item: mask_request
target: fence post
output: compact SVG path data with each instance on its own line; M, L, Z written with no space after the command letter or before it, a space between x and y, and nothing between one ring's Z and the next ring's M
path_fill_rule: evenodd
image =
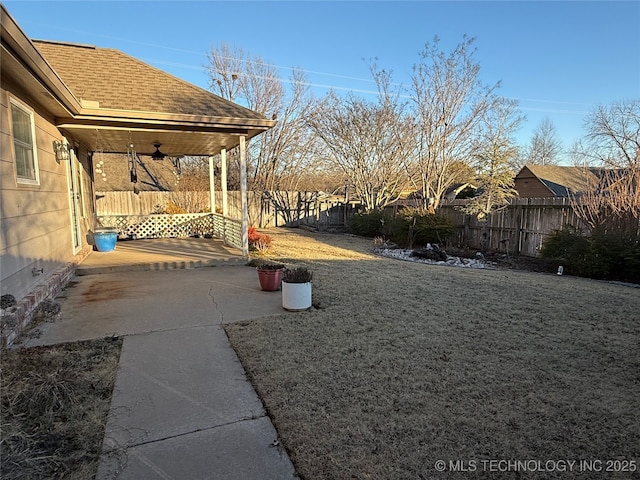
M517 204L516 209L515 241L516 241L515 253L520 255L521 251L522 240L523 220L523 208L520 202L516 200Z
M469 241L470 219L470 215L463 215L463 245L464 245L468 247L469 245Z

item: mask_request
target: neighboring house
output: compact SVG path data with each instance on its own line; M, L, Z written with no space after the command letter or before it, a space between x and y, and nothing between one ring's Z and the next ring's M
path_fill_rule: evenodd
M396 200L388 204L385 208L392 209L395 213L399 208L408 207L421 207L433 205L433 199L429 199L426 203L420 190L408 190L402 192ZM457 183L450 186L442 195L442 200L455 200L460 195L464 198L469 198L476 191L476 187L470 183L467 182L463 183Z
M240 146L241 169L246 169L246 141L276 124L257 113L228 101L115 50L95 47L30 40L1 3L0 170L0 278L2 295L12 296L17 302L9 323L3 315L3 344L12 340L5 331L8 324L25 325L39 302L56 294L72 274L75 267L91 250L88 240L91 230L95 228L95 174L92 164L93 155L109 153L123 156L132 144L140 155L151 155L157 150L153 144L161 144L162 153L174 157L185 155L213 156L221 154L224 164L227 150ZM243 252L248 250L246 243L247 215L243 208ZM241 185L243 198L246 205L246 185Z
M450 200L469 198L473 197L478 187L470 183L466 182L464 183L457 183L451 186L447 189L443 195L443 199Z
M586 167L543 165L525 165L516 176L514 188L518 191L519 197L524 198L565 197L588 190L598 184L598 175L602 173L602 169L598 169Z

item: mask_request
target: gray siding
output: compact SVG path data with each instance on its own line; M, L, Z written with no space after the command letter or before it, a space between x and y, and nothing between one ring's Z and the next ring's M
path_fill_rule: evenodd
M74 252L72 241L68 177L69 162L56 162L52 146L53 140L61 138L61 134L48 118L27 99L13 96L34 111L39 179L39 185L20 184L16 182L10 126L9 93L4 87L0 93L1 108L0 149L0 255L1 294L10 294L20 299L33 290L51 274L72 260L78 249ZM83 192L86 209L82 222L86 240L86 229L94 215L90 190ZM81 167L84 186L91 186L91 178L85 167ZM43 274L35 275L31 272L34 268L43 270Z

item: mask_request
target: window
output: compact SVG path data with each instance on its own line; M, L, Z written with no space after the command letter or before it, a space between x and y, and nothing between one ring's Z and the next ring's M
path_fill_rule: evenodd
M16 174L18 183L38 184L39 180L38 174L35 138L35 128L33 112L28 109L11 98L11 110L12 128L16 168Z

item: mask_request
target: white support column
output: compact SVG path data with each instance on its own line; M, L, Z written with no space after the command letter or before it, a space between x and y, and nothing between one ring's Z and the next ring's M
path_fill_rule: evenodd
M214 159L213 155L208 157L209 165L209 172L210 194L210 207L211 213L216 213L215 190L215 180Z
M247 172L246 149L246 137L242 134L239 138L240 142L239 144L240 156L240 179L241 195L242 245L242 252L243 256L247 257L249 252L248 237L248 211L247 188Z
M221 153L221 178L222 200L222 204L223 216L228 217L228 211L227 174L227 150L222 148Z

